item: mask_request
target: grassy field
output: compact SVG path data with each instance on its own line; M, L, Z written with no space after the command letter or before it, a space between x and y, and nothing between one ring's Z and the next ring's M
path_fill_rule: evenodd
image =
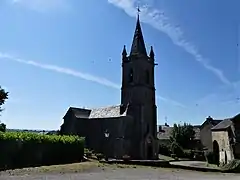
M86 170L88 170L92 168L103 167L103 164L93 161L95 162L86 162L69 164L59 165L45 166L37 167L25 168L21 169L9 170L2 172L0 172L0 174L5 173L12 175L22 175L33 173L73 173L82 172Z
M132 165L114 164L109 164L101 163L97 161L93 161L89 162L75 163L71 164L57 165L46 166L36 167L25 168L21 169L9 170L1 172L0 171L0 176L1 174L18 175L37 174L47 173L51 174L49 173L75 173L87 171L89 170L90 171L96 168L100 168L103 170L105 169L103 168L111 167L112 169L123 168L130 168L143 167L141 166Z

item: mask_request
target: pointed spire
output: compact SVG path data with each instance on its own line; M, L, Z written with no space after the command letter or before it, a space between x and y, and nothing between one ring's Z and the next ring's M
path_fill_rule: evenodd
M124 57L128 56L127 55L126 47L125 44L122 52L122 56Z
M148 56L147 55L147 54L144 41L142 32L139 18L139 13L140 11L138 7L138 13L136 27L133 40L131 50L130 55L139 54Z
M155 54L154 53L152 45L151 47L150 54L149 55L151 59L154 59Z

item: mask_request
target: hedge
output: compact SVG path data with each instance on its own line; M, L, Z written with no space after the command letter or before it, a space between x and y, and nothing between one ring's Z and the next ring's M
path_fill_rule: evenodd
M83 159L84 149L84 138L76 136L72 136L62 135L64 136L56 135L49 135L39 134L27 132L0 132L0 169L18 168L35 166L46 165L59 164L77 162L81 161Z

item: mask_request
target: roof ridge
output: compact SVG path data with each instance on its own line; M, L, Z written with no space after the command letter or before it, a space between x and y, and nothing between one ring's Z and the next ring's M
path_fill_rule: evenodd
M120 105L121 104L117 105L111 105L99 107L90 108L90 110L103 109L114 107L119 107Z

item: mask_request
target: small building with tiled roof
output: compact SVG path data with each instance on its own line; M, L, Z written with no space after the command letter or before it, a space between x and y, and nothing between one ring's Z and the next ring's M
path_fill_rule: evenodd
M213 119L211 116L208 116L205 121L204 121L200 127L200 139L204 149L210 151L212 151L213 146L212 145L212 134L211 129L222 121L222 120Z
M157 136L159 140L169 140L170 138L173 127L168 126L164 125L158 125L158 136ZM194 126L195 136L195 138L193 139L200 140L200 130L199 126Z
M162 145L166 145L165 146L170 144L170 138L173 128L174 127L170 127L170 126L166 124L164 125L158 125L158 130L157 134L158 142L160 146ZM200 135L200 126L198 125L194 126L193 125L193 129L195 132L195 137L192 143L189 148L193 149L197 149L201 148Z
M219 159L219 163L221 164L225 164L229 162L234 159L239 159L240 157L240 114L239 114L235 116L234 117L225 119L223 120L215 126L211 128L212 136L213 151L215 155L215 159Z

